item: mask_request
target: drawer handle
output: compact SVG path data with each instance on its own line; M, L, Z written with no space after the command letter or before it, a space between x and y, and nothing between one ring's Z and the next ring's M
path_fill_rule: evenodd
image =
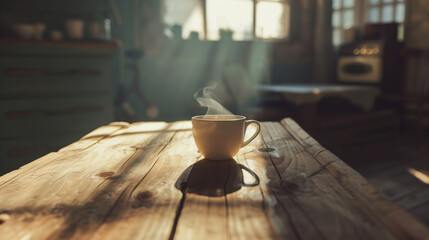
M86 107L76 107L63 110L54 110L56 111L48 110L40 110L36 109L32 110L14 111L12 111L6 112L6 118L20 118L33 117L42 115L51 116L66 115L68 114L79 113L98 112L104 109L103 108L102 106L88 106Z
M77 70L57 71L53 71L37 69L6 69L2 71L5 75L12 76L38 76L42 75L47 76L60 76L58 75L65 76L75 75L84 76L94 76L101 75L101 71L97 70Z

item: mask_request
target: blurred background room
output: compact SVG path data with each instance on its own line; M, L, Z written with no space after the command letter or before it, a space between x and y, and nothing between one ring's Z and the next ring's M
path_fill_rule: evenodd
M429 223L429 143L428 139L429 113L429 5L425 0L39 0L0 0L0 175L9 172L44 155L74 142L96 128L114 121L167 121L188 120L194 115L205 114L207 109L199 105L197 98L206 97L214 99L231 112L262 121L277 121L287 117L293 118L320 143L362 174L387 195L425 222Z

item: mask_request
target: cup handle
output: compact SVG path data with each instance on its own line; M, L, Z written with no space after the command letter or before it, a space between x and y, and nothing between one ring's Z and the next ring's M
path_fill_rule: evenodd
M247 145L259 134L260 130L260 125L258 121L252 120L246 120L245 123L245 132L247 131L247 127L251 124L255 124L257 125L257 129L256 131L250 138L243 142L241 147L243 147Z
M254 182L249 184L243 182L243 186L249 187L256 186L260 183L259 177L257 176L255 172L252 171L252 170L245 166L241 164L239 164L240 168L246 171L254 178Z

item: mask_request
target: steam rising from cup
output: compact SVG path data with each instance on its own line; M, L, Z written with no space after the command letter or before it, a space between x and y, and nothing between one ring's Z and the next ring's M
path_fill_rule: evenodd
M198 90L194 95L195 100L199 103L201 107L207 107L207 110L206 115L234 115L224 107L217 101L214 98L215 94L214 93L215 88L216 89L217 85L215 82L214 84Z

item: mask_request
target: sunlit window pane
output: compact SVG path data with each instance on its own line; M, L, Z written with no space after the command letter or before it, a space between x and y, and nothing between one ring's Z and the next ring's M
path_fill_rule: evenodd
M355 0L342 0L344 1L343 3L343 7L347 8L352 7L354 7L355 3Z
M396 7L396 11L395 15L396 14L395 18L396 22L400 22L398 23L404 22L405 18L405 4L398 4Z
M392 22L393 20L393 6L389 5L390 6L384 6L382 10L382 22Z
M347 10L343 12L343 27L345 28L349 28L353 26L354 24L354 14L353 10Z
M375 7L373 7L369 9L368 16L368 22L374 23L379 21L379 8Z
M341 44L342 40L342 31L339 29L334 29L333 32L332 41L333 39L333 45L338 46Z
M369 0L369 3L372 4L378 4L379 2L379 0Z
M335 27L339 27L340 25L340 11L334 11L332 17L332 26Z
M248 40L252 39L253 35L253 2L244 0L207 0L207 38L211 40L215 40L220 39L219 30L229 30L233 31L233 39L238 40Z
M336 9L340 8L341 6L341 0L333 0L333 8Z
M174 25L180 25L182 28L182 38L188 38L190 32L194 31L199 33L200 38L204 38L203 23L203 11L202 6L200 0L183 0L179 1L175 0L164 0L164 8L165 10L163 18L164 19L164 23L170 27Z
M404 24L400 24L398 27L398 41L403 41L404 39Z
M287 37L289 30L289 20L290 10L289 5L283 2L258 2L256 8L256 37L268 39L283 38Z

